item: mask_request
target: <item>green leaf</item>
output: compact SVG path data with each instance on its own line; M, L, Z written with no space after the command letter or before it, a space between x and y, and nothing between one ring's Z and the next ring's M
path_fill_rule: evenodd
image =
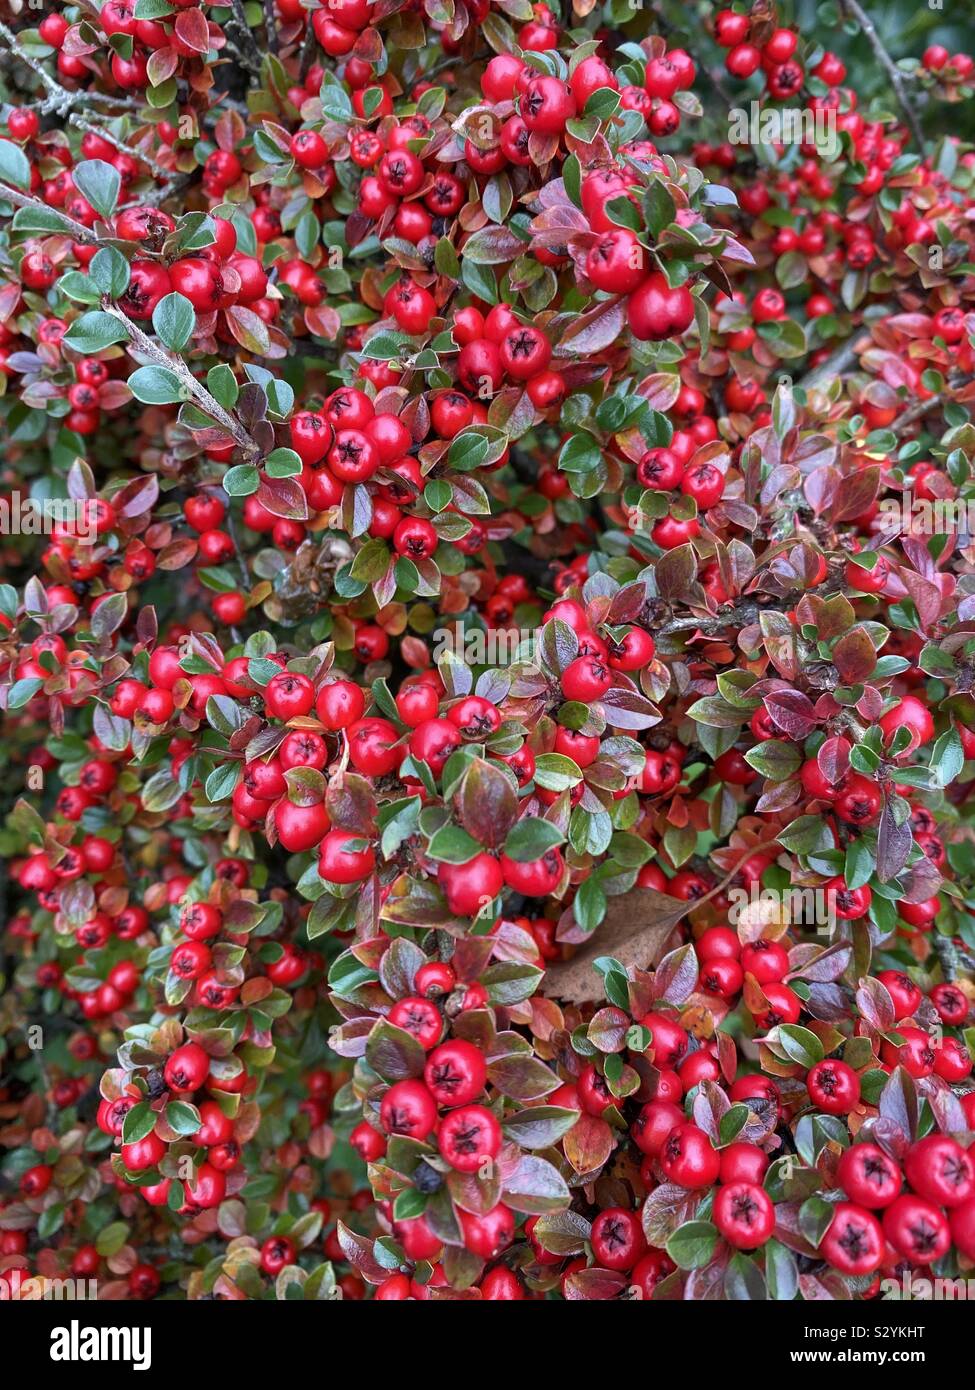
M730 1109L722 1116L719 1125L719 1145L723 1146L731 1143L737 1136L748 1122L750 1112L748 1106L741 1103L731 1105Z
M591 877L585 880L579 888L573 904L573 914L578 925L587 933L594 931L604 917L607 905L607 899L604 891L597 880Z
M798 1221L800 1232L811 1245L818 1247L835 1217L835 1206L819 1196L814 1195L804 1202L799 1211Z
M117 206L121 185L121 177L119 172L113 165L99 159L81 161L72 171L75 185L93 208L104 218L111 216Z
M725 1272L724 1288L727 1299L737 1301L758 1301L767 1299L767 1291L764 1277L753 1259L739 1251L732 1257Z
M242 771L241 763L236 762L228 762L215 768L207 777L204 789L208 802L215 803L225 799L233 793Z
M576 763L565 754L541 754L537 759L536 766L535 781L538 786L550 791L560 792L576 785L582 780L582 774Z
M460 278L460 262L455 249L448 237L441 237L437 243L434 254L434 264L438 273L455 281Z
M105 311L95 310L82 315L70 325L62 340L71 349L83 355L95 354L110 346L127 338L126 330L117 318Z
M814 1032L798 1025L784 1024L778 1027L778 1041L790 1059L808 1070L824 1058L823 1044Z
M101 1257L107 1258L117 1254L125 1244L128 1238L130 1227L122 1221L112 1223L99 1229L95 1242L96 1250Z
M427 1205L427 1196L414 1188L408 1188L398 1194L393 1204L393 1220L400 1221L415 1218L423 1214Z
M424 500L433 512L441 512L450 504L453 494L450 484L443 480L434 479L427 483L424 489L423 496Z
M370 584L384 576L389 562L389 550L385 542L378 537L365 543L357 554L350 568L351 578Z
M498 292L495 274L489 268L475 263L465 256L461 263L461 274L464 285L477 296L491 304L495 304L498 299Z
M233 371L227 363L221 363L208 370L206 381L207 388L221 406L228 410L232 410L236 405L239 395L239 388Z
M299 475L302 471L301 457L291 448L282 447L274 450L264 461L264 468L267 474L272 477L293 477Z
M6 139L0 139L0 179L20 190L30 189L31 173L30 164L26 156L19 146Z
M249 496L256 492L260 485L260 475L256 466L248 464L234 466L227 470L222 481L222 486L229 496Z
M178 352L182 350L190 340L196 325L196 316L191 302L180 293L173 292L161 298L153 312L152 321L154 330L165 346L171 350Z
M448 465L459 471L468 471L479 467L486 459L489 449L489 443L487 437L472 431L462 431L452 440L448 453Z
M532 862L540 858L550 849L562 843L566 837L553 823L538 817L526 817L512 827L505 841L503 852L510 858L519 862Z
M446 825L435 832L430 841L427 852L429 857L438 861L454 864L463 864L468 862L481 852L482 845L460 826Z
M183 389L175 373L166 368L158 366L145 366L139 368L127 379L127 383L134 396L141 402L149 404L164 404L175 403L183 399Z
M955 780L961 772L965 760L961 738L956 728L952 726L938 738L932 751L930 765L931 772L938 787L945 787Z
M172 1101L165 1108L165 1119L172 1129L182 1135L193 1135L200 1127L202 1122L200 1113L194 1105L184 1101Z
M104 247L97 251L89 266L89 274L101 292L111 298L117 300L126 292L130 278L130 270L128 262L119 250L113 247Z
M787 849L798 854L807 854L822 850L827 850L834 847L831 831L821 816L804 816L796 819L778 837L779 842Z
M155 1126L156 1116L147 1101L141 1101L131 1108L124 1117L122 1129L122 1143L127 1144L135 1143L145 1138L152 1132Z
M206 715L208 723L218 733L229 738L246 723L246 716L241 706L228 695L214 695L207 698Z
M98 286L89 275L69 270L57 281L57 288L61 293L78 303L93 305L98 305L101 300L101 292Z
M488 225L472 233L464 244L463 253L464 260L481 265L507 264L524 251L525 243L507 227Z
M760 742L745 753L745 761L764 777L775 782L785 781L797 771L802 761L801 753L794 743L789 743L775 739L767 739Z
M794 1254L773 1238L763 1248L766 1281L772 1299L778 1301L792 1301L798 1291L798 1270Z
M387 361L397 358L405 350L409 351L409 340L404 335L391 332L380 332L372 337L363 346L362 355L371 360Z
M40 1239L47 1240L57 1232L63 1224L64 1216L64 1203L56 1203L42 1212L37 1224L37 1232Z
M532 1149L544 1149L554 1144L578 1122L579 1112L573 1109L545 1105L529 1108L509 1116L502 1126L505 1136L523 1148Z
M674 201L662 180L656 179L649 187L643 199L644 208L649 232L655 238L674 220L676 213Z
M599 466L602 461L602 452L600 444L592 435L585 431L580 431L570 437L561 450L558 461L559 470L570 472L587 472Z
M64 235L67 229L65 215L46 207L26 207L18 209L14 217L12 225L15 231L32 233L41 232L51 232Z
M19 709L26 705L42 688L44 683L42 679L37 677L30 677L18 680L13 683L8 692L7 705L8 709Z
M713 1257L718 1237L718 1231L710 1221L690 1221L679 1227L669 1238L666 1245L667 1252L678 1267L685 1270L700 1268L708 1264Z
M619 92L607 87L602 87L593 92L587 100L584 109L584 115L589 116L594 116L601 120L609 119L618 110L620 103L620 97Z

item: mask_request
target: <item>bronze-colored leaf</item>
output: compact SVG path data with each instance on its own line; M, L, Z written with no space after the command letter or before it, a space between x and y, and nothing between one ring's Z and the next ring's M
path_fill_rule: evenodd
M591 940L571 961L554 964L546 973L542 989L547 995L577 1003L598 998L603 994L602 980L591 964L597 958L611 956L627 968L646 969L652 965L663 948L674 927L694 905L649 889L635 889L628 893L610 899L604 919Z
M465 775L458 797L459 818L465 830L488 849L498 849L503 845L509 829L517 817L518 807L517 795L512 782L506 774L483 759L478 758L473 760Z
M547 971L542 987L544 993L552 997L578 1003L603 998L603 981L592 965L596 959L610 955L628 970L645 970L657 959L673 929L686 914L724 889L748 857L774 847L777 842L773 839L750 847L739 854L729 872L702 898L688 902L648 889L635 889L610 899L602 922L585 945L572 960L554 964Z

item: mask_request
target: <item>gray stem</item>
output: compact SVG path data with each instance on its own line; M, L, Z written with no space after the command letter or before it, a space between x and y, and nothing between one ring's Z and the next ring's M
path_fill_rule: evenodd
M123 325L134 348L151 362L172 372L203 411L231 436L251 462L262 456L262 450L236 417L224 409L194 375L182 358L159 346L113 302L105 300L102 307Z
M888 53L872 21L857 0L841 0L843 10L857 22L867 38L877 60L886 73L919 153L924 153L924 136L918 116L908 95L903 76Z

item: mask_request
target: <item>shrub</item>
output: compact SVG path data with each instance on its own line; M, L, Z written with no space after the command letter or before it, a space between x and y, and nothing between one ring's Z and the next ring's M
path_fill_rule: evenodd
M861 5L845 0L837 54L772 7L667 6L672 28L618 0L561 11L525 0L227 7L112 0L7 25L0 152L0 357L6 581L0 587L5 972L0 1279L96 1277L104 1298L868 1298L905 1271L959 1276L975 1266L972 785L975 780L975 574L971 552L975 153L965 137L972 59L938 43L896 67Z

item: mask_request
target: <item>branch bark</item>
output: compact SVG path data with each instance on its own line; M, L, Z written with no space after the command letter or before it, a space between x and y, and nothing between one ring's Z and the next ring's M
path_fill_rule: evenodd
M17 35L4 23L0 22L0 35L6 42L7 49L15 59L21 62L39 77L48 95L39 105L40 114L55 112L64 115L74 107L98 101L113 109L120 110L131 109L136 103L130 98L120 98L96 91L80 90L73 92L63 87L50 76L41 62L25 51L18 41Z
M13 188L6 184L0 183L0 197L18 207L34 208L55 216L64 226L66 234L71 235L76 241L86 244L98 244L99 238L88 228L68 215L38 199Z
M924 153L924 137L919 118L907 93L903 75L896 66L881 39L874 24L857 0L841 0L842 9L857 22L867 38L877 60L888 76L896 98L919 153Z
M279 43L274 0L263 0L264 22L268 45L271 52L277 53L279 49ZM311 14L306 12L306 23L311 30Z
M242 44L240 57L243 64L252 75L260 75L262 63L262 56L253 32L247 22L242 0L231 0L234 28L239 34Z
M685 631L699 630L706 633L719 631L731 625L739 629L749 626L757 621L760 610L759 605L751 600L734 606L725 613L712 616L677 618L662 625L657 631L658 636L665 636Z
M39 61L27 53L18 42L17 35L4 23L0 22L0 35L6 42L9 50L16 59L20 61L39 77L51 97L70 96L68 92L50 76Z
M137 352L151 363L162 367L172 372L201 409L229 434L251 463L262 456L263 451L236 416L225 410L194 375L182 358L159 346L112 301L105 300L102 307L123 325L131 343Z
M869 324L862 323L856 327L851 335L834 349L824 361L809 370L795 385L805 390L818 386L833 376L842 376L856 361L858 355L856 345L862 334L869 331ZM895 305L884 302L867 306L871 312L880 316L895 313Z
M307 28L305 37L300 56L299 73L299 80L304 83L312 64L313 58L316 51L316 40L309 12L306 20Z
M109 130L91 122L85 117L73 112L69 117L69 123L83 131L94 134L106 140L121 152L125 153L147 166L157 178L169 179L171 172L163 167L150 155L128 144Z
M855 362L857 358L855 343L862 330L856 329L854 334L837 348L822 362L810 371L796 384L804 390L808 390L819 385L834 376L842 376Z
M946 404L944 393L938 393L925 400L917 401L899 416L893 423L893 427L897 432ZM962 376L948 383L947 391L957 390L970 383L972 378Z

